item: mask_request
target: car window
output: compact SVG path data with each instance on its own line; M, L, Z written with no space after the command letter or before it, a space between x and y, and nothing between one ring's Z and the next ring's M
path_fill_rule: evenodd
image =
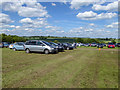
M41 41L44 43L49 46L51 46L51 44L45 41Z
M36 41L32 41L28 43L30 43L30 45L37 45Z
M27 45L29 45L29 42L24 43Z
M39 42L37 42L37 45L42 45L40 46L45 45L43 43Z

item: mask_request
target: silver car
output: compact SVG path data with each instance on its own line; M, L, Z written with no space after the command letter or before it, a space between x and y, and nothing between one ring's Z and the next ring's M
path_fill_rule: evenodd
M58 51L55 46L53 46L47 42L46 41L38 40L29 40L28 42L27 40L24 46L26 53L30 53L31 51L38 52L44 52L45 54L52 53L57 53Z

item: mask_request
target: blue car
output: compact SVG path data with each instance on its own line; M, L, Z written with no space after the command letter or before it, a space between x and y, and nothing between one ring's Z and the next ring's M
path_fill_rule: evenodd
M9 47L9 43L7 42L2 42L3 46L4 47L8 48Z
M15 51L20 50L24 50L24 42L17 42L13 44L13 50Z

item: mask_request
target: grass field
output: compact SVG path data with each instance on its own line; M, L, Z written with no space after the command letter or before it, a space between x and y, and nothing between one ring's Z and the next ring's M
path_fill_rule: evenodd
M3 49L2 50L2 71L3 69L2 77L3 81L2 84L3 88L16 88L20 87L33 88L117 88L118 86L118 54L117 49L107 49L99 51L97 48L78 48L73 50L69 50L64 52L60 52L59 54L51 54L47 55L38 53L33 53L27 54L23 51L15 51L5 48Z

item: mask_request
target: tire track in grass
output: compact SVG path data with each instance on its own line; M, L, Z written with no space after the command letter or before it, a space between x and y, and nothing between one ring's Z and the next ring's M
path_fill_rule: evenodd
M69 54L69 52L67 52L66 54L64 54L65 57L59 57L59 59L56 60L56 62L52 63L46 67L45 69L43 68L43 70L41 72L39 71L39 65L37 68L39 74L37 74L38 75L44 72L43 71L45 71L46 69L48 69L48 73L51 67L51 69L56 69L57 65L59 65L59 63L62 63L60 65L66 62L68 62L69 60L66 61L65 60L66 57L68 58L68 56L65 56ZM17 80L17 81L12 82L13 84L7 85L7 87L11 87L12 85L14 85L15 82L18 82L19 83L19 82L22 82L26 80L27 79L29 83L30 79L33 76L33 77L36 77L36 74L34 74L33 75L30 73L30 77L28 77L25 75L25 77L27 77L27 78L25 78L23 79L22 77ZM63 56L63 54L60 54L60 56ZM20 79L22 79L21 81ZM15 87L17 87L16 85ZM18 75L19 75L19 72ZM29 75L27 74L29 76ZM69 57L70 58L70 57ZM52 58L51 58L52 59ZM54 64L54 65L53 64ZM36 73L36 72L35 73ZM40 73L39 73L40 72ZM25 79L25 80L24 80ZM18 80L19 80L19 81ZM19 85L20 86L20 85Z
M29 60L29 58L28 59L27 58L25 62L28 61L28 60L33 64L29 66L26 66L25 68L22 68L23 69L20 68L17 71L16 68L15 69L16 71L14 71L14 69L13 70L12 69L10 73L7 73L7 74L3 73L3 87L5 87L10 84L9 83L14 83L16 80L19 80L22 79L26 74L29 75L30 72L32 69L36 69L36 67L35 67L37 65L37 68L38 68L42 66L43 67L48 63L48 64L52 64L53 63L53 61L56 61L55 63L61 60L58 60L56 61L56 55L47 55L48 58L50 58L50 60L45 58L44 57L46 57L46 55L41 55L44 56L42 60L43 62L40 61L39 59L37 60L37 58L39 58L40 57L34 58L34 60L33 59L32 60L31 59ZM63 54L59 54L59 55L57 55L57 57L59 57L59 59L62 58L61 56L63 56ZM36 55L36 54L33 54L33 57L35 57L35 56L40 56L39 54ZM40 62L42 65L41 66L38 66ZM69 52L66 52L66 54L64 54L64 55L67 55ZM18 67L19 67L19 63L18 63ZM16 78L15 78L16 75ZM21 62L23 62L21 61ZM46 63L46 62L48 62ZM45 60L44 60L45 59ZM27 73L26 73L27 72Z
M96 66L95 64L97 63L95 63L96 59L95 59L94 55L96 55L96 53L94 50L94 54L93 52L91 56L89 56L89 57L91 61L87 63L86 67L79 71L77 73L75 77L74 76L72 80L73 82L72 87L74 88L78 87L76 88L91 88L96 87L96 84L94 82L94 78L97 78L93 76L95 75L94 74L96 73L96 68L95 70Z
M56 63L56 65L50 65L46 68L41 71L36 72L32 72L30 77L24 78L12 86L12 88L21 87L22 87L31 83L32 83L32 81L38 78L43 76L48 73L49 73L54 70L58 67L65 63L67 63L71 61L69 60L65 61L59 63ZM72 57L69 57L69 54L68 56L67 56L63 58L67 59Z
M56 88L63 87L64 84L66 84L65 80L68 79L73 76L72 74L73 72L76 73L76 69L78 69L78 68L81 69L81 68L78 67L80 66L80 62L78 62L79 60L80 59L83 57L85 56L83 56L86 52L83 53L82 52L80 58L76 58L78 57L75 57L79 55L71 55L74 57L71 57L71 58L73 62L65 63L60 67L59 67L52 72L45 76L46 77L40 78L36 81L34 81L36 82L32 81L35 82L27 87L35 87L35 86L38 87L35 85L41 85L37 88L44 87L51 88L52 87ZM70 67L73 63L75 66L76 67ZM74 59L78 59L78 60L74 60ZM33 86L31 86L32 84ZM84 60L83 61L84 63Z
M98 78L99 76L98 81L99 79L98 84L99 82L98 87L103 88L117 88L118 86L118 79L117 74L118 76L117 64L118 66L117 60L117 56L118 56L117 52L114 52L112 53L108 51L104 51L104 53L102 50L101 55L102 53L101 62L101 66L99 71L100 71L98 75L99 75Z
M76 64L74 69L72 70L70 74L64 76L64 78L57 83L56 82L55 88L62 88L60 87L65 88L69 88L67 87L72 88L71 86L71 82L68 81L75 76L78 72L78 71L82 71L86 66L87 65L84 65L88 63L86 61L90 59L87 57L83 57L85 56L83 55L79 58L76 57L79 55L73 55L77 58L76 59L80 60L78 59L83 59L84 58L84 61L80 62L75 62L78 64ZM83 54L85 54L84 52ZM82 62L82 66L81 64ZM81 66L81 67L80 68L80 66ZM73 74L73 72L74 72L74 73ZM76 88L77 88L77 87L76 86Z

